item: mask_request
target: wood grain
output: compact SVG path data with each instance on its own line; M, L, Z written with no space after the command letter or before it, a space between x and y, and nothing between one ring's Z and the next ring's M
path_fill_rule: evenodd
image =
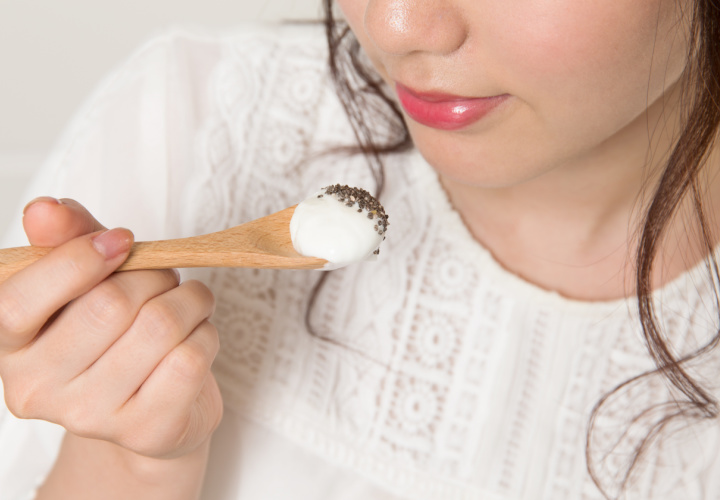
M278 269L320 269L328 262L323 259L302 256L295 251L290 237L289 226L295 207L293 206L262 218L218 232L187 238L134 243L128 258L118 271L124 271L142 269L156 269L202 267L236 267ZM0 282L33 263L53 249L38 247L20 247L0 250Z

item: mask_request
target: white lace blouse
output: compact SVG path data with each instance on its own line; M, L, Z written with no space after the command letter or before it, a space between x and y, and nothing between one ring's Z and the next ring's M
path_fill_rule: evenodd
M571 500L603 498L586 471L585 434L591 409L601 396L618 384L652 367L642 342L633 301L578 302L544 291L507 272L471 237L442 191L434 172L415 151L387 158L384 203L392 223L378 260L332 272L311 311L313 335L305 329L304 316L318 272L206 269L183 272L207 282L217 297L216 323L223 343L214 370L223 392L227 414L215 435L203 500L319 500L384 499ZM28 195L48 194L79 199L106 225L131 227L139 240L196 235L228 227L292 205L320 187L339 182L373 189L372 178L362 158L312 156L335 146L352 143L353 136L329 82L322 27L321 26L246 27L233 34L215 35L175 30L148 43L106 81L78 114ZM647 500L720 500L717 423L709 422L663 434L643 459L643 466L627 488L627 498ZM52 424L16 419L0 408L0 499L29 499L51 466L63 431ZM598 418L595 437L598 453L608 457L597 473L604 482L628 460L629 452L658 414L650 412L630 427L634 415L672 396L662 379L650 378L615 395ZM717 328L710 286L700 265L654 295L670 338L678 352L689 352ZM706 359L695 369L715 391L720 362ZM25 244L18 227L4 244Z

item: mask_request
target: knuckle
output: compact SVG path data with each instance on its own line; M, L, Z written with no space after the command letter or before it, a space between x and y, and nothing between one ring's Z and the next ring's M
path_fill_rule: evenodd
M113 420L103 400L98 393L99 387L84 385L78 385L67 392L62 405L57 413L60 417L60 424L70 432L81 437L94 438L106 438L113 424Z
M203 357L206 361L209 368L219 351L220 347L220 341L217 329L209 320L204 320L196 329L195 341L192 345L197 351L198 355Z
M144 307L142 313L142 326L146 336L150 342L160 341L164 339L175 339L184 326L181 314L176 307L167 301L163 300L157 300L147 303Z
M30 329L22 302L19 298L19 294L15 294L9 292L0 294L0 335L10 341L14 339L22 339L27 334Z
M99 255L89 255L88 252L83 252L80 248L81 242L77 240L71 240L63 250L68 258L63 259L57 263L56 272L59 279L71 282L77 281L78 277L85 277L94 274L99 259Z
M165 270L154 271L162 274L163 279L169 283L174 287L180 284L180 276L178 271L174 269L163 269Z
M208 346L208 353L213 361L219 352L220 348L220 340L218 331L215 325L209 321L206 321L204 325L204 331L207 338Z
M151 457L161 457L165 455L175 447L175 442L180 431L177 428L173 423L168 421L150 417L141 419L134 417L125 422L122 429L115 432L110 439L122 447L131 450L139 455Z
M189 288L200 303L208 309L212 310L215 306L215 297L211 290L202 282L195 280L190 280L182 284Z
M39 393L39 385L30 380L23 379L10 384L6 384L4 397L6 406L11 413L18 418L23 419L39 418L39 406L38 401L42 399Z
M167 358L168 368L174 377L183 380L197 380L203 378L208 374L211 364L211 360L203 348L196 344L182 343L169 353Z
M99 285L90 293L83 297L88 322L95 326L118 323L133 313L133 302L130 296L117 284L111 280L107 280Z
M83 437L93 438L100 437L99 426L99 422L104 420L98 417L98 412L91 407L83 404L75 404L66 409L63 419L62 424L70 433Z

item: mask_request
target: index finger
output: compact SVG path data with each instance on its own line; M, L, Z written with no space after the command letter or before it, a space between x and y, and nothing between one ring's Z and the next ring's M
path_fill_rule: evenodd
M109 275L126 259L133 241L132 233L126 229L118 228L112 230L86 235L72 240L54 249L45 257L12 276L0 286L0 350L9 351L17 350L30 343L49 318L70 301L85 293Z

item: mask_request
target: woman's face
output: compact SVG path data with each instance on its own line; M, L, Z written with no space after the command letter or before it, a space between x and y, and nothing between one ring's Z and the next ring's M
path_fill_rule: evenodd
M662 106L662 95L678 81L686 62L686 25L680 22L680 0L337 0L356 36L381 76L395 89L414 141L427 160L443 175L459 182L486 187L513 185L542 175L559 167L581 164L618 145L627 144L629 131L643 129L636 140L648 140L648 126L636 127L649 105Z

